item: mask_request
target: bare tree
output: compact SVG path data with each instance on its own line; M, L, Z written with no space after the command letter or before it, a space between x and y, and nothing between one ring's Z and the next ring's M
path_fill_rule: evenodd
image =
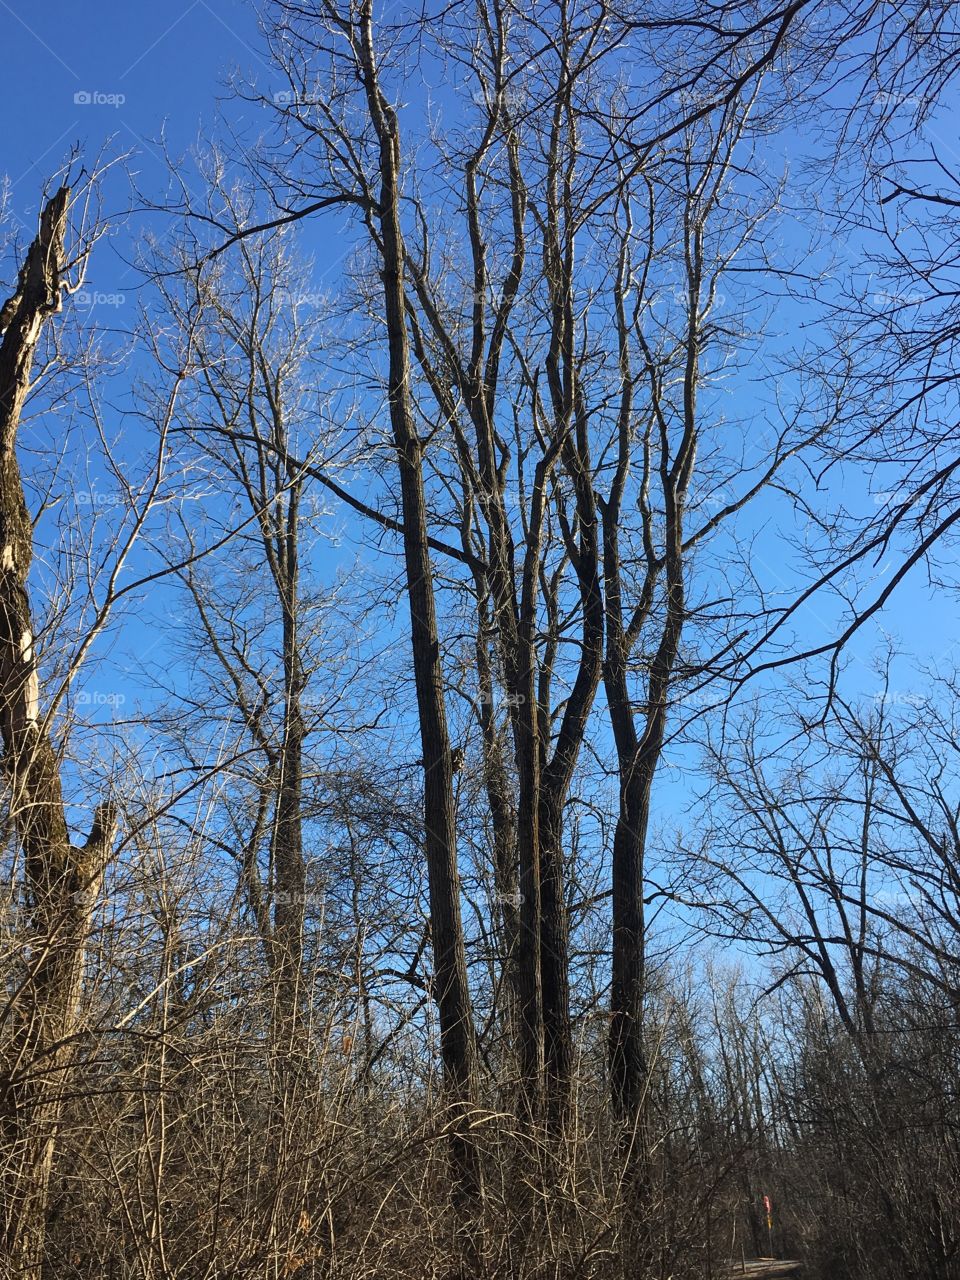
M617 45L633 30L628 17L566 12L528 21L509 4L482 5L429 33L408 22L374 25L372 8L277 6L270 33L275 57L290 86L277 100L291 159L267 150L254 163L278 205L289 207L291 191L304 202L300 209L232 231L221 245L338 204L364 209L372 251L382 257L388 239L369 211L382 205L371 176L383 159L382 137L368 101L375 133L357 131L354 79L370 78L362 60L378 56L385 75L403 81L406 42L419 30L438 66L455 69L473 103L464 137L423 139L417 174L397 168L397 238L404 251L403 344L390 349L392 376L401 355L424 445L425 491L424 523L440 526L432 544L452 565L469 567L476 606L482 705L489 706L491 675L502 683L512 739L511 768L516 781L517 922L504 926L515 937L520 1069L527 1115L545 1110L559 1132L569 1111L573 1049L569 980L568 874L563 853L563 816L603 671L605 570L607 598L622 591L615 560L623 493L613 493L602 550L596 448L606 446L604 418L612 377L601 345L618 326L626 362L617 373L623 409L620 433L630 455L639 368L648 371L654 408L662 395L663 355L642 349L642 329L616 292L634 290L634 271L601 252L585 267L577 255L616 222L644 186L632 120L606 70L617 66ZM688 156L686 286L695 312L675 360L687 359L688 430L660 462L676 554L662 558L650 545L650 578L637 606L642 622L656 607L663 573L669 578L670 616L652 692L646 766L633 770L641 734L631 727L625 667L638 635L617 632L608 608L608 681L616 699L623 772L633 771L618 843L616 965L633 1027L639 988L640 887L623 847L641 840L653 774L665 734L667 687L680 649L685 554L722 522L717 516L686 537L681 516L698 441L694 422L700 353L718 273L703 265L703 226L728 171L745 114L729 104L720 111L721 133L702 142L704 161ZM483 745L498 859L513 847L512 817L489 715ZM721 513L732 516L767 483L800 443L788 430L780 438L771 461ZM426 155L459 178L455 201L430 178ZM637 1094L639 1061L631 1041L631 1097ZM316 157L317 168L304 170L299 161L301 143ZM512 65L516 50L538 50L522 70ZM460 547L437 535L444 527L460 529ZM654 437L667 420L662 408L649 416ZM644 279L639 311L650 304ZM731 231L730 258L742 241Z
M99 804L85 845L71 844L61 786L59 757L47 715L41 711L37 656L27 582L32 556L32 522L26 506L16 452L17 430L30 386L33 361L44 323L61 309L63 293L86 257L71 262L66 245L71 189L64 185L44 204L38 233L23 262L15 292L4 306L0 370L0 541L4 547L0 572L0 724L11 816L23 851L29 934L24 940L22 973L7 1013L14 1029L5 1051L2 1081L3 1245L15 1274L29 1280L40 1277L51 1172L59 1117L72 1059L85 946L93 908L116 832L116 810L110 800Z

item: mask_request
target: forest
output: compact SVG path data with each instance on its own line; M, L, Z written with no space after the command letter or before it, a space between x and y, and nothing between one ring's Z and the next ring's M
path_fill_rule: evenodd
M249 60L220 81L218 107L182 153L158 134L145 159L120 131L45 157L25 221L0 199L0 1276L8 1280L707 1280L750 1274L821 1280L960 1280L960 674L955 652L960 496L960 9L945 0L260 0ZM119 91L75 94L84 111L124 109ZM119 255L136 281L121 309L108 272ZM209 98L222 68L209 50Z

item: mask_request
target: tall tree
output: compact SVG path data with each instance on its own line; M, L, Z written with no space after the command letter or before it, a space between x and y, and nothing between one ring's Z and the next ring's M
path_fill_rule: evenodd
M2 1199L4 1251L17 1280L40 1280L50 1182L59 1117L73 1059L86 942L94 906L116 831L116 810L109 800L98 805L87 841L80 848L71 844L61 785L60 758L47 717L41 709L37 654L28 585L33 546L32 522L26 505L16 450L18 426L31 383L31 371L44 323L61 309L69 264L65 247L71 192L65 185L44 205L37 236L26 254L15 292L2 309L3 338L0 353L0 730L9 810L23 854L29 931L24 939L21 970L12 1004L13 1035L6 1047L0 1077L0 1138L3 1150Z

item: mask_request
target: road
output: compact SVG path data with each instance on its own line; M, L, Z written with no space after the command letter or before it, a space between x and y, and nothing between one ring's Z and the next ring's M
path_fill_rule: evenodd
M747 1280L785 1280L789 1277L800 1277L803 1265L798 1261L784 1260L761 1259L746 1261L745 1268L739 1264L735 1264L725 1273L732 1280L739 1276Z

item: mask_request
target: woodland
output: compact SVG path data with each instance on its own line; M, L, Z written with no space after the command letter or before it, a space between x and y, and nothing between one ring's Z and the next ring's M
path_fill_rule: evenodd
M0 1275L21 1280L720 1280L762 1257L796 1261L805 1280L957 1280L960 1263L960 679L953 655L960 478L960 184L957 132L960 20L950 0L423 0L261 0L259 70L232 77L217 120L186 155L166 153L163 190L145 184L132 152L71 153L36 198L32 226L0 225ZM141 283L121 322L89 301L121 218ZM256 134L235 123L256 105Z

